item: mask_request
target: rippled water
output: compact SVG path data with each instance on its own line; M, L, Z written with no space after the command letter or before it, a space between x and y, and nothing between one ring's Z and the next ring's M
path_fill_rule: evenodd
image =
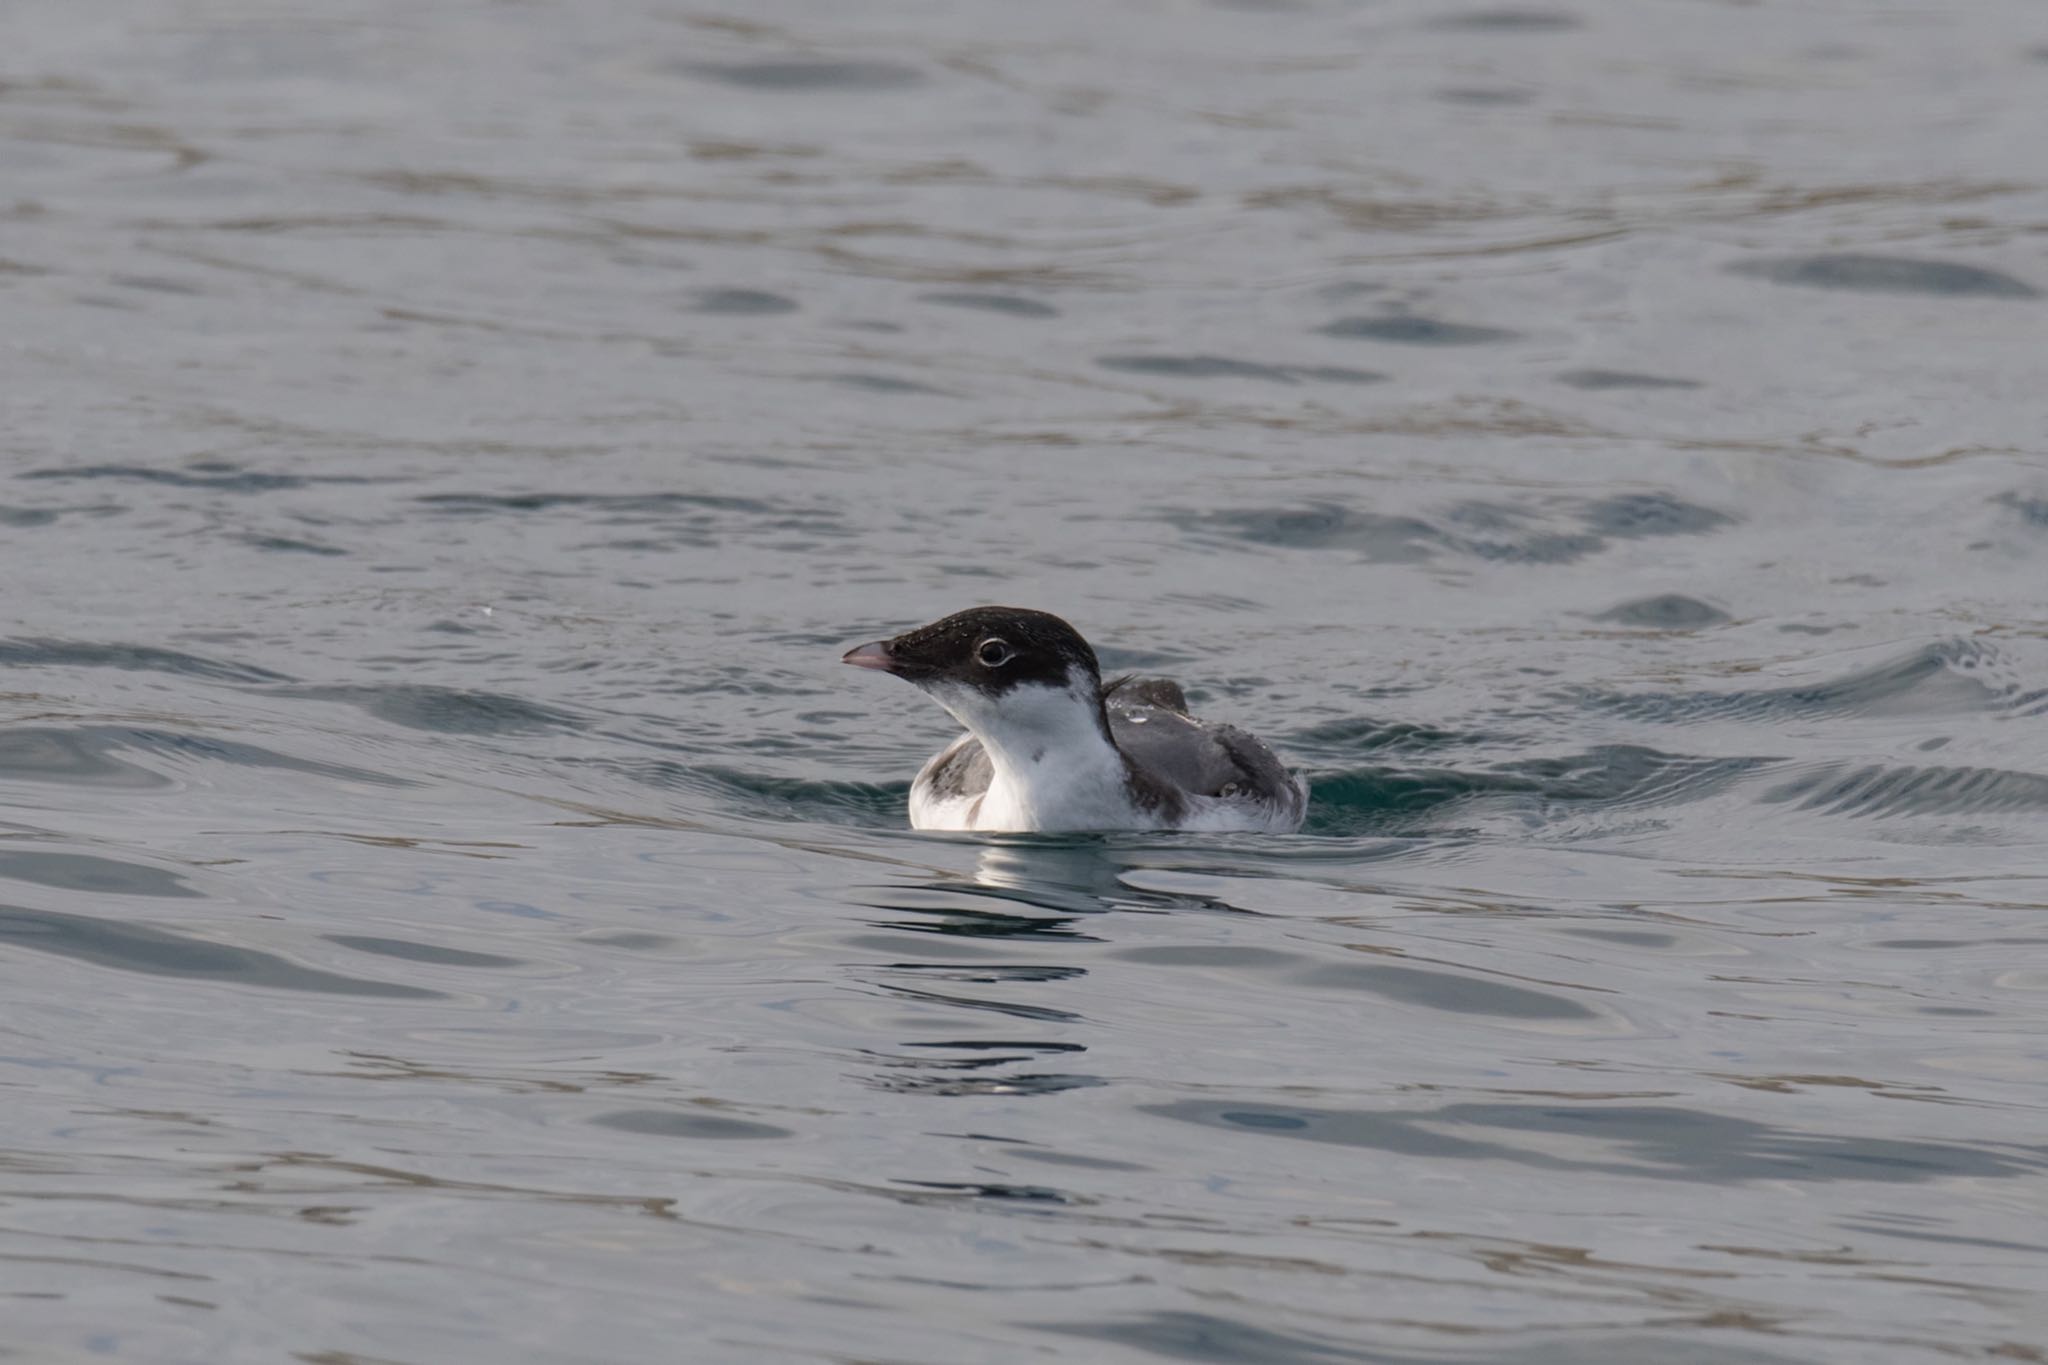
M2048 605L2048 201L2040 151L2048 36L2035 3L1146 3L600 4L21 0L0 59L0 297L7 305L0 831L0 1356L147 1361L1153 1361L1495 1365L2048 1359ZM1313 779L1311 826L1293 838L933 839L904 829L906 780L949 728L912 690L837 667L842 648L982 600L1059 610L1123 667L1177 675L1204 709L1267 734Z

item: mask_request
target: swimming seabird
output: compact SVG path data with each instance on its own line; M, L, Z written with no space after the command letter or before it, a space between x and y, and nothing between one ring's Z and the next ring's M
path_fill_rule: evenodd
M960 612L890 639L858 646L844 654L843 662L892 674L916 684L968 730L926 763L913 782L909 802L910 824L924 830L1011 831L1179 830L1289 832L1301 827L1308 791L1264 742L1234 726L1205 724L1189 715L1182 688L1167 679L1125 677L1104 685L1094 650L1068 623L1046 612L988 605Z

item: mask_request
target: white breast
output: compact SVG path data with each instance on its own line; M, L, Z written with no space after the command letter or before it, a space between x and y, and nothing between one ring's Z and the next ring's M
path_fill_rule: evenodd
M1127 785L1128 765L1101 729L1094 679L1076 674L1062 687L1024 685L995 696L964 686L932 686L926 690L971 731L927 764L912 789L910 817L915 828L992 831L1106 830L1156 827L1156 821L1133 805ZM969 738L980 740L992 770L985 790L938 795L931 777Z

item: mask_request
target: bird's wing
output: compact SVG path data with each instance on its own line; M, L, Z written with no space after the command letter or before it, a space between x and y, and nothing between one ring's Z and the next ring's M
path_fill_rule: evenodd
M1257 800L1283 811L1299 811L1303 801L1302 787L1268 745L1244 730L1225 724L1206 724L1190 717L1180 686L1166 679L1123 679L1105 690L1105 702L1113 739L1137 768L1171 789L1207 797Z
M1178 711L1115 700L1107 707L1113 739L1135 767L1179 792L1211 796L1220 795L1233 783L1242 783L1246 775L1230 746L1221 741L1218 732Z

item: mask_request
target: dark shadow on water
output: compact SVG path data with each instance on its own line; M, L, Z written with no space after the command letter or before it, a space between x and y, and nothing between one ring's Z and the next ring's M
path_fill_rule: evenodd
M2048 1256L2048 1244L1939 1233L1890 1226L1877 1222L1859 1222L1843 1220L1837 1225L1845 1231L1852 1231L1901 1240L1935 1245L1960 1246L2006 1251L2014 1251L2032 1255Z
M696 312L715 315L755 317L779 315L797 311L798 303L786 297L766 291L737 288L719 288L700 291L694 308Z
M296 490L323 484L363 484L393 481L353 475L298 475L246 470L236 465L219 461L200 461L176 469L121 465L96 465L65 468L49 468L27 471L17 477L36 480L137 482L171 487L239 493L262 493Z
M230 984L335 995L420 1000L444 998L441 992L306 968L270 953L234 946L119 921L0 905L0 949L21 949L56 955L97 966L158 977L226 982Z
M2015 512L2028 527L2048 531L2048 497L2029 496L2016 492L2008 492L1995 497L1992 501Z
M889 91L923 84L925 76L917 67L891 62L790 58L747 62L674 64L670 69L752 91L768 93L850 92Z
M476 952L386 937L340 934L322 935L328 941L362 952L395 959L440 965L485 968L506 968L524 965L523 960L494 954Z
M667 1138L722 1141L779 1139L795 1136L792 1130L773 1125L730 1117L715 1113L677 1109L637 1109L606 1112L587 1121L594 1125L622 1132Z
M145 865L96 856L36 851L0 851L0 879L28 882L59 889L103 894L179 898L197 898L202 894L188 887L181 876Z
M1058 309L1037 300L1015 295L987 293L941 291L917 295L919 302L1023 318L1041 319L1059 316Z
M1497 1350L1457 1348L1416 1353L1385 1350L1298 1329L1266 1328L1215 1313L1168 1310L1086 1321L1021 1323L1033 1330L1135 1350L1166 1359L1206 1365L1800 1365L1803 1358L1699 1340L1696 1329L1681 1329L1671 1334L1571 1335L1564 1338L1522 1343Z
M1429 28L1446 31L1517 33L1558 32L1581 28L1581 20L1565 11L1531 8L1499 8L1464 12L1433 19L1427 24Z
M1320 966L1299 974L1297 980L1307 988L1357 990L1398 1002L1459 1014L1528 1020L1572 1020L1596 1018L1598 1013L1562 995L1509 984L1481 976L1418 967L1363 964Z
M853 372L807 376L820 381L833 383L865 392L887 395L910 396L948 396L945 390L889 375Z
M1529 90L1497 87L1458 86L1441 88L1433 92L1433 97L1446 103L1482 108L1523 106L1535 100L1535 92Z
M1431 347L1482 345L1518 340L1521 334L1510 330L1436 320L1417 316L1401 314L1378 317L1348 317L1339 319L1316 329L1321 334L1339 338Z
M1368 383L1383 381L1387 376L1376 372L1336 367L1314 367L1275 365L1211 355L1172 355L1117 354L1097 356L1095 363L1102 368L1129 373L1168 378L1203 380L1222 378L1239 378L1287 384L1308 380L1325 382Z
M1595 615L1595 620L1633 628L1677 631L1698 630L1726 624L1732 619L1727 613L1700 599L1676 593L1668 593L1626 601Z
M1571 387L1589 391L1665 389L1691 390L1703 387L1698 381L1632 372L1597 369L1582 369L1558 373L1557 381Z
M656 517L675 513L719 511L772 515L789 509L756 499L710 494L659 492L632 494L600 494L559 492L499 493L446 493L422 495L413 501L437 511L470 516L504 513L548 512L560 509L592 511L621 519Z
M1110 955L1117 960L1155 965L1199 968L1210 967L1244 970L1263 970L1296 966L1313 961L1305 955L1236 944L1167 944L1116 949Z
M237 536L239 542L254 549L268 553L300 554L331 558L346 557L351 551L338 547L310 541L278 536L252 535Z
M1085 1322L1025 1324L1043 1332L1087 1339L1175 1360L1228 1365L1332 1365L1339 1362L1397 1362L1403 1358L1322 1337L1267 1329L1218 1315L1188 1311L1159 1311L1122 1318Z
M2024 299L2038 298L2041 291L2021 279L1996 271L1970 265L1866 254L1842 253L1742 261L1727 266L1729 273L1763 279L1772 283L1860 292L1924 294L1937 296Z
M1598 534L1624 539L1701 534L1735 524L1736 518L1714 509L1686 502L1667 492L1624 494L1601 499L1585 506L1582 514L1586 528Z

